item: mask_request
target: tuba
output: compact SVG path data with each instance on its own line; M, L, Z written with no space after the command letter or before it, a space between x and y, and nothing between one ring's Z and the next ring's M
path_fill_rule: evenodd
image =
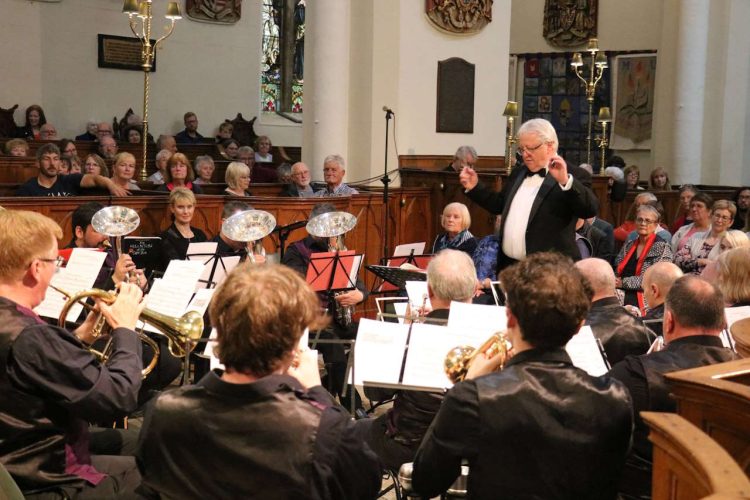
M313 236L328 239L329 252L337 252L347 250L344 241L345 234L356 226L357 220L355 216L346 212L328 212L319 215L309 220L306 226L307 232ZM335 319L338 324L345 327L351 325L355 307L351 305L347 306L342 305L334 300L335 314ZM346 292L338 292L333 296L339 295Z
M276 226L276 220L270 213L260 210L249 210L237 213L226 219L222 225L221 232L229 238L235 241L246 243L249 262L256 263L256 255L265 255L265 250L262 245L262 238L266 236L272 232Z
M171 355L182 358L189 354L197 341L201 338L204 325L203 318L200 314L194 311L189 311L180 317L176 318L165 315L149 309L144 309L140 315L140 319L156 328L160 334L168 339L168 344ZM59 326L64 327L69 310L77 302L81 302L86 308L90 309L93 307L82 301L89 298L97 298L108 304L114 303L116 299L116 293L97 289L84 290L74 294L68 292L54 286L49 285L55 290L64 295L67 299L61 311L58 321ZM142 374L144 378L154 369L161 353L158 344L141 330L137 334L140 340L151 347L154 353L149 365L143 368ZM89 351L98 358L101 363L105 365L111 354L112 346L110 338L101 352L89 346ZM108 327L101 314L92 333L93 338L97 338L108 332Z
M489 359L497 356L501 356L501 363L497 370L502 370L506 360L511 356L512 346L506 335L505 330L494 334L478 348L465 345L455 347L448 352L444 361L444 371L453 384L464 380L472 363L479 353L485 353Z

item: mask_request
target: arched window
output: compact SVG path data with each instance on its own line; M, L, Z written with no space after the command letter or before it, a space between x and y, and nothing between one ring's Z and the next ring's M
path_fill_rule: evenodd
M303 109L304 38L305 28L305 12L306 0L263 0L262 9L263 34L262 45L261 92L261 111L302 114Z

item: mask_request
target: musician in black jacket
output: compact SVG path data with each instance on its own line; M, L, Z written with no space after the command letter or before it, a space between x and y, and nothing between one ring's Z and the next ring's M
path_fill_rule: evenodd
M483 353L476 357L464 382L457 383L447 394L416 455L412 477L414 490L424 496L432 497L445 490L459 474L463 459L469 463L468 492L470 498L493 499L542 498L615 499L621 470L630 444L633 416L627 391L622 384L608 377L593 377L573 365L563 347L578 330L589 308L592 291L570 260L555 253L535 254L502 272L500 278L507 296L507 335L513 346L514 356L506 361L503 371L493 372L500 364L499 355L490 359Z

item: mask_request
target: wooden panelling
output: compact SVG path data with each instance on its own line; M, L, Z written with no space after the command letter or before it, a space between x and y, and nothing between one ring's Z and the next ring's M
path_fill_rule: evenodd
M435 171L439 171L444 169L452 163L453 159L453 155L399 155L399 168L413 168ZM505 166L504 156L480 156L476 164L477 169L503 170Z

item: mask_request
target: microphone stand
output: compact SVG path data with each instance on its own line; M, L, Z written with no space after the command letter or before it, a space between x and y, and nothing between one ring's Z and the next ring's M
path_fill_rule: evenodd
M389 224L390 220L389 199L389 185L391 180L388 174L388 143L389 121L393 116L393 112L387 108L385 110L385 146L384 169L384 176L380 179L384 186L383 197L384 210L385 218L383 226L384 241L383 250L383 258L387 258L389 255Z

